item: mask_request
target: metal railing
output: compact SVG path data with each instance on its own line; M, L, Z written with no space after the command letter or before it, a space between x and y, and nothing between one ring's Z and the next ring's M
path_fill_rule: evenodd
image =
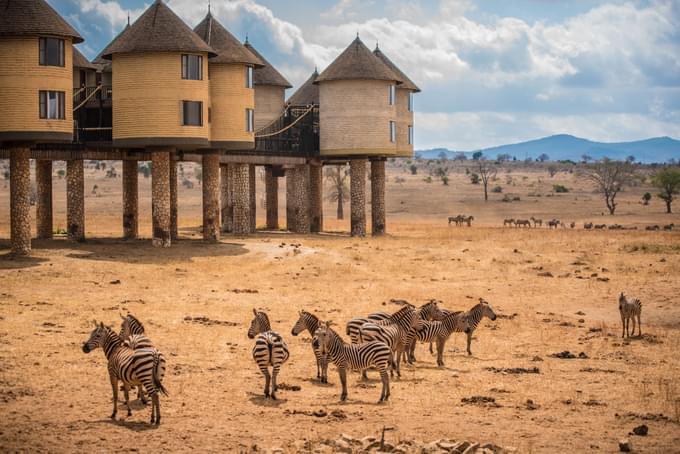
M112 87L109 85L98 85L96 86L86 86L78 88L74 88L74 105L78 105L86 100L90 103L95 103L99 101L104 101L111 100L112 96Z
M289 107L280 118L266 127L258 131L255 140L255 152L260 152L278 155L313 157L319 154L319 117L318 106L310 106L303 107Z

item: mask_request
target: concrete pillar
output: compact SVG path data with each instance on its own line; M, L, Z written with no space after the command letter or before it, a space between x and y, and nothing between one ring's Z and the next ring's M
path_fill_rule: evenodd
M245 235L251 232L250 227L250 201L249 172L248 164L239 164L230 165L233 169L232 177L233 207L233 233L239 235Z
M123 237L126 239L136 239L138 236L138 160L124 160L123 163L123 228Z
M292 213L293 221L291 230L296 233L310 233L309 202L309 166L305 165L298 165L292 171L292 190L291 194L293 202Z
M310 231L316 233L323 231L323 167L320 165L309 165L309 201L310 223Z
M276 230L279 228L278 219L278 178L274 175L274 170L272 166L265 166L265 180L266 202L266 228L269 230Z
M171 247L171 200L170 157L171 149L161 149L151 149L152 161L152 223L153 227L152 242L155 247Z
M219 153L213 150L204 152L202 159L203 187L203 239L207 241L218 241L220 238L220 176Z
M31 251L30 199L30 148L14 148L10 149L10 196L11 250L14 255L29 255Z
M81 242L85 240L84 191L84 165L82 159L67 161L67 232L69 240Z
M169 174L170 196L170 231L171 239L174 241L178 239L178 189L177 166L177 162L172 160L170 156L169 163Z
M36 211L37 237L43 239L51 239L53 235L53 208L52 201L53 197L52 192L52 160L36 160L36 186L37 190Z
M222 232L231 232L233 229L233 200L231 188L231 175L232 171L230 166L226 164L220 164L220 178L221 214Z
M372 226L372 234L375 236L384 235L386 231L385 202L385 160L375 160L371 162L371 204Z
M285 169L286 189L286 228L289 232L294 230L294 211L295 203L294 186L295 172L293 168Z
M351 236L366 236L366 217L365 208L366 196L365 192L366 186L366 159L354 159L350 161L350 192L351 214Z
M256 232L257 228L256 221L257 204L256 195L256 165L249 165L249 189L250 211L250 228L251 232Z

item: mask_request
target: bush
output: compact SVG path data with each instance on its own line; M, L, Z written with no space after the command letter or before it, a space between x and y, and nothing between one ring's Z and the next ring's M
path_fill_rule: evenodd
M444 175L442 177L441 175L441 180L443 184L443 185L448 186L449 178L448 176Z
M9 170L5 170L3 174L5 180L9 180L10 178L10 172Z
M417 166L415 164L411 164L409 168L412 175L416 175L417 173Z
M562 185L553 185L553 189L555 193L568 193L569 191L569 190L566 186Z
M63 178L64 177L66 173L64 169L61 169L57 171L57 175L61 178Z
M429 176L423 179L423 181L427 183L432 183L432 179L431 176Z
M496 186L490 190L494 193L501 193L503 192L503 188L500 186Z
M475 184L479 184L480 180L480 179L479 175L475 173L471 173L470 176L471 183L477 185Z
M649 205L649 203L652 197L651 193L647 192L642 196L643 204L645 205Z

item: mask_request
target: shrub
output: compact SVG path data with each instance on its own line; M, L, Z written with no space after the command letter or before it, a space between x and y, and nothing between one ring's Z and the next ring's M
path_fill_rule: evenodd
M552 186L555 193L568 193L569 191L569 190L566 186L557 184Z
M431 176L429 176L423 179L423 181L427 183L432 183L432 179Z
M411 172L412 175L416 175L417 173L417 166L415 164L411 164L409 168Z
M503 189L501 186L496 186L490 190L494 193L502 193Z
M647 192L642 196L643 204L645 205L649 205L649 201L650 202L652 197L651 193Z
M479 184L480 180L480 179L479 175L475 173L471 173L470 176L471 183L477 185L475 184Z
M443 184L443 185L448 186L449 178L447 175L443 175L442 177L441 175L441 180Z
M57 171L57 175L61 178L63 178L64 177L66 173L64 169L61 169Z
M9 170L5 170L3 174L5 180L9 180L10 178L10 172Z

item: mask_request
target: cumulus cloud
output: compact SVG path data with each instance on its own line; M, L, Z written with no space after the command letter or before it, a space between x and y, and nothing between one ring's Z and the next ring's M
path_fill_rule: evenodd
M148 6L146 3L142 8L132 9L126 9L121 6L118 1L112 0L107 1L103 0L78 0L80 9L84 13L93 13L104 18L111 25L111 36L115 35L115 31L123 28L127 22L129 14L132 21L139 17Z

